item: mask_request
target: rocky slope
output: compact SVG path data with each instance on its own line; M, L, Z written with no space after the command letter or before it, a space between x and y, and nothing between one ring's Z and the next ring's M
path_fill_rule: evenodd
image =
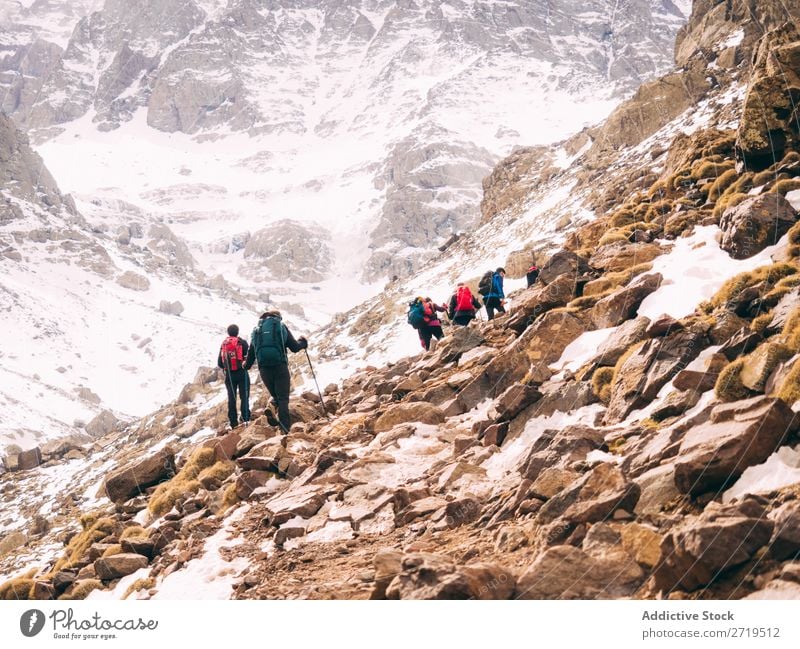
M685 121L648 125L654 136L621 151L603 175L584 168L597 191L588 195L607 212L567 233L543 263L539 284L517 293L508 316L452 331L433 352L362 370L325 390L326 416L315 393L294 396L292 431L283 438L262 419L227 433L219 378L204 370L177 402L82 449L51 451L45 465L11 473L3 483L5 537L3 571L16 577L0 586L3 597L226 597L249 598L671 598L800 598L800 419L795 411L800 393L800 263L800 153L793 148L794 127L780 107L795 92L800 34L775 3L770 19L757 25L763 36L747 41L752 24L728 21L725 15L696 29L742 30L742 63L722 74L692 113L708 118L679 133ZM524 196L483 226L524 220ZM496 178L519 176L527 189L536 186L516 156ZM772 163L759 153L765 132L785 146ZM58 477L56 500L37 488L45 475ZM764 121L747 108L759 98L776 119ZM583 151L589 160L611 155L602 142ZM30 468L43 458L14 456L6 464ZM613 190L636 170L640 185ZM655 95L643 90L632 102L659 101ZM254 412L268 405L260 394ZM611 120L632 111L628 103Z

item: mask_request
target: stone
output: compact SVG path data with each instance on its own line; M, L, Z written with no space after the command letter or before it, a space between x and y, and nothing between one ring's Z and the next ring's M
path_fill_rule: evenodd
M592 327L596 329L615 327L634 317L644 299L659 288L664 277L659 273L638 276L627 286L598 301L589 311L589 317Z
M244 470L267 471L278 472L280 462L287 452L278 440L273 439L260 443L250 450L247 455L240 457L236 460L237 464Z
M274 474L263 470L245 470L237 476L235 484L236 494L240 500L247 500L256 489L265 485L270 478L274 477Z
M462 599L494 600L499 599L509 599L513 594L516 582L512 573L495 564L476 563L465 566L458 566L448 557L426 553L412 553L404 556L401 562L401 572L392 581L386 590L387 599L445 600Z
M150 287L150 281L145 277L132 271L126 271L115 280L122 287L137 291L148 291Z
M313 485L291 487L286 491L266 502L265 506L267 513L266 519L270 525L279 526L297 515L303 518L309 518L318 512L326 500L326 496L319 486Z
M236 456L236 451L238 446L241 441L241 434L237 431L232 431L225 434L211 439L203 443L203 448L212 448L215 452L215 457L217 462L224 462L233 460Z
M590 265L587 260L570 251L562 250L555 253L540 269L538 281L546 285L550 284L563 276L565 276L574 282L580 277L586 274L591 270Z
M644 568L652 569L662 560L661 549L662 536L654 528L637 523L628 523L620 527L619 531L623 548Z
M72 570L61 570L54 575L52 581L53 586L57 595L62 593L75 582L77 575L76 571Z
M659 422L672 417L676 417L682 415L696 405L700 399L700 393L696 391L672 391L650 412L650 418Z
M480 330L475 327L469 326L467 327L455 327L451 334L440 343L437 348L442 363L445 364L457 361L466 353L483 345L485 340Z
M18 531L13 531L3 535L0 539L0 557L15 551L26 544L28 540L27 536L24 532Z
M764 386L764 394L767 396L777 396L786 379L797 363L800 362L800 354L795 354L792 358L776 365L770 374Z
M123 553L129 553L143 556L151 560L155 555L155 542L149 539L132 538L121 539L120 543Z
M109 499L115 502L121 502L140 494L149 487L172 477L175 473L175 462L174 451L168 447L147 458L113 473L107 477L104 483L104 489Z
M35 448L28 449L18 454L17 459L17 467L19 471L29 470L37 467L42 464L42 455L39 447L33 447Z
M497 400L494 406L499 421L508 421L514 418L526 408L540 399L542 395L535 387L525 384L515 384L508 388Z
M402 572L402 560L404 556L403 552L390 549L382 549L378 551L373 559L373 563L375 571L374 579L375 585L369 599L384 599L386 596L386 590L392 580Z
M719 246L735 259L745 259L755 255L768 246L773 245L793 226L797 219L797 213L790 203L779 193L769 193L746 199L737 205L725 210L720 222L722 238Z
M720 372L724 369L728 362L727 358L722 354L716 353L707 358L704 364L704 369L700 370L682 370L673 378L673 387L678 390L685 391L693 391L701 393L713 389Z
M277 530L273 539L275 544L282 548L287 541L295 538L299 538L305 535L307 530L305 523L295 522L293 519L283 524L278 530Z
M782 400L768 397L758 396L749 399L713 407L708 421L690 429L684 435L675 464L675 484L681 492L695 495L722 488L736 480L747 467L762 463L781 445L786 436L798 427L798 418Z
M509 429L508 421L503 423L491 425L484 430L481 437L484 447L495 446L501 446L505 439Z
M180 316L184 310L183 304L179 301L170 302L166 300L162 300L159 304L159 311L169 315Z
M591 363L598 366L614 366L628 348L647 337L645 333L650 323L650 319L644 316L639 316L621 324L611 337L602 343Z
M743 598L745 600L778 600L782 601L791 600L800 600L800 584L789 581L777 579L771 581L762 589Z
M571 523L586 523L600 521L610 516L617 510L633 511L640 493L639 486L628 480L619 468L614 465L604 463L599 465L551 498L545 503L537 516L537 522L548 523L560 518Z
M711 502L700 516L691 516L663 537L660 548L663 559L654 571L655 587L660 590L668 591L679 588L688 592L706 586L722 576L725 570L746 562L762 547L769 542L774 526L764 515L763 507L751 501L730 506L721 506Z
M554 496L575 482L581 475L572 470L555 467L550 467L543 470L538 476L530 488L529 493L535 497L546 501Z
M533 383L545 383L555 372L548 367L559 360L567 346L575 340L587 330L587 325L582 314L560 311L549 311L542 316L516 341L515 346L520 349L525 351L530 368L527 374L527 380Z
M447 505L447 501L439 497L429 496L412 502L397 513L395 521L395 525L398 527L408 524L421 517L428 517L435 512L443 508Z
M420 422L426 424L439 424L444 422L444 415L439 408L428 403L420 402L404 403L390 406L377 420L374 427L375 432L382 432L387 431L396 425L409 422Z
M576 285L575 278L566 274L558 277L550 283L546 285L538 283L525 290L514 302L514 308L506 319L505 326L519 334L532 325L539 316L553 309L566 306L574 297L576 292Z
M687 329L678 331L665 337L647 340L629 356L619 369L612 384L611 396L604 420L606 424L617 423L624 420L632 411L643 407L648 404L655 398L662 387L701 352L706 340L704 335Z
M781 298L772 311L772 319L766 327L763 333L768 336L781 332L792 313L800 302L800 287L795 287Z
M559 430L546 429L529 447L526 455L520 464L519 472L523 478L535 481L543 470L554 467L561 468L566 468L573 462L585 460L587 453L597 449L604 445L604 434L595 428L584 426L569 426Z
M763 336L761 333L752 331L749 327L745 327L736 333L722 344L718 351L722 354L730 361L732 361L751 352L757 348L763 340Z
M770 548L770 556L778 561L782 561L800 558L800 501L795 500L786 503L769 514L769 518L774 522L774 531L769 544Z
M651 469L634 478L634 482L640 487L640 496L633 512L640 516L652 515L661 513L666 505L680 497L680 493L675 486L674 469L674 464L665 464Z
M470 497L467 497L448 502L445 508L445 522L450 529L473 522L478 519L482 510L482 505L476 498Z
M645 331L645 337L653 338L665 336L673 332L684 328L684 325L667 314L663 314L651 322L650 323Z
M732 338L736 333L741 331L745 328L749 330L749 322L745 319L728 310L724 310L715 317L714 322L708 334L713 345L721 345Z
M51 600L56 599L56 592L54 586L48 582L36 580L34 583L31 593L31 598L35 600Z
M121 553L115 555L99 558L94 563L94 568L99 579L106 581L117 579L131 574L139 570L148 566L148 559L141 555L129 553Z
M541 398L536 401L518 416L512 426L519 421L522 428L530 417L526 416L528 412L533 416L550 416L557 412L567 412L578 409L597 402L598 398L593 393L591 383L587 381L557 381L551 380L539 387Z
M607 558L599 558L571 545L557 545L546 550L519 577L514 595L515 599L538 600L606 599L631 596L643 581L644 574L626 553L608 553Z
M764 392L768 378L778 364L789 360L793 354L786 346L780 343L765 342L744 358L742 367L739 374L740 380L745 387L756 392Z
M589 260L589 265L593 268L601 270L605 273L617 272L622 271L637 265L649 262L667 251L656 243L624 243L622 244L613 244L602 246Z

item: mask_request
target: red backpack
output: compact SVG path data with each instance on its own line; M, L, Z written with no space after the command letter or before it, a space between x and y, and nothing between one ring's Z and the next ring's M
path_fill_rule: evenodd
M243 349L240 341L238 337L229 336L223 341L220 353L222 358L223 366L230 370L237 370L243 367Z
M474 311L473 296L468 286L463 286L458 289L456 301L456 311L462 312L463 311Z

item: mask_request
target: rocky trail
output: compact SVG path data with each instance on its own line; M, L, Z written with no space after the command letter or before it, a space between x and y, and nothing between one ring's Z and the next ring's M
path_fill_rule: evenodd
M712 70L715 82L699 93L710 118L677 128L664 89L677 78L655 81L614 113L571 167L598 218L577 222L547 251L522 250L541 264L537 284L511 294L509 314L451 330L434 351L367 368L323 389L328 418L313 392L292 395L292 429L284 437L261 416L269 404L259 390L250 424L227 431L224 390L217 370L202 368L176 401L130 425L120 424L87 446L83 439L6 459L0 492L2 502L0 554L0 598L37 598L584 599L800 599L800 259L800 132L789 104L800 89L800 34L777 3L732 3L725 12L711 2L698 2L675 51L685 83ZM488 209L484 229L523 218L525 198L535 192L538 172L512 174L529 150L502 163L486 187L500 213ZM635 115L654 114L666 110L655 123L642 124L637 142L610 140Z

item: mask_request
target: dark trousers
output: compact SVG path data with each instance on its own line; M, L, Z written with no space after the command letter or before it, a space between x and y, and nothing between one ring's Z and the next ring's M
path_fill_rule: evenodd
M241 417L243 422L247 422L250 420L249 397L250 386L249 373L244 369L240 369L226 372L225 385L226 385L228 400L228 416L231 427L234 428L238 425L237 404L237 392L238 392L241 404Z
M288 433L291 424L289 410L289 396L291 388L291 384L290 375L287 363L282 363L275 365L263 366L259 366L259 372L263 382L273 399L277 403L278 411L278 420L282 428Z
M453 323L459 326L467 326L476 316L468 314L466 315L455 316L452 320Z
M496 311L500 313L506 313L505 309L501 302L500 298L495 297L491 297L486 300L485 305L487 312L487 319L491 321L494 317Z
M421 342L426 351L429 350L431 339L434 335L439 340L443 339L444 334L441 326L435 326L423 325L419 332Z

